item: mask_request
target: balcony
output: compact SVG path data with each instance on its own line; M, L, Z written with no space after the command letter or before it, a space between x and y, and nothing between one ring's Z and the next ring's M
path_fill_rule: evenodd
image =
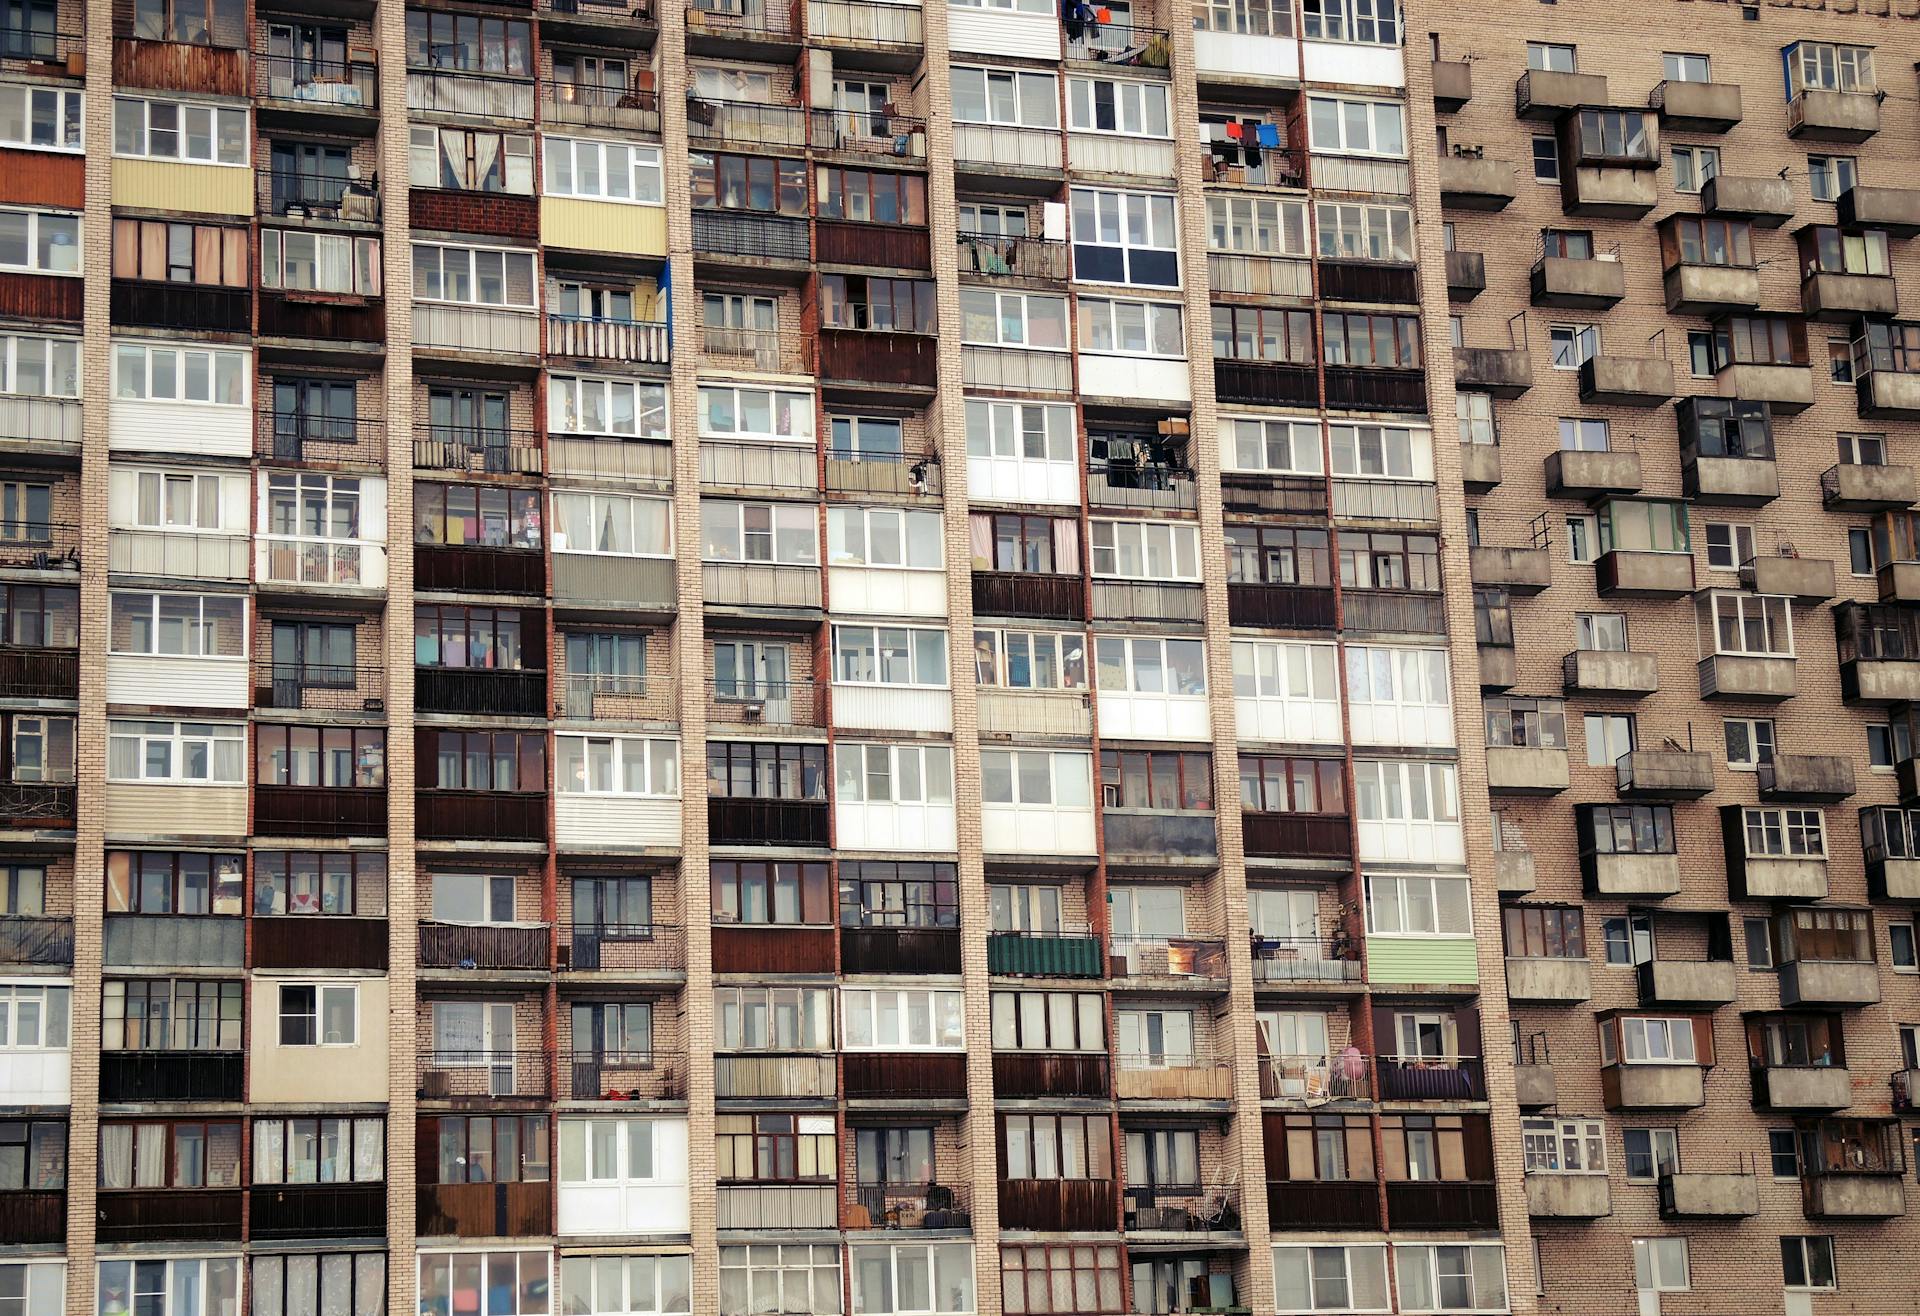
M1526 746L1494 745L1487 748L1488 789L1493 793L1507 795L1551 795L1567 789L1570 783L1568 755L1566 749Z
M1286 405L1315 406L1319 398L1319 383L1315 368L1307 365L1215 357L1213 365L1216 391L1222 401L1260 405Z
M544 843L547 838L547 798L544 794L440 789L416 791L417 831L422 839Z
M1850 1071L1837 1065L1772 1065L1750 1064L1750 1072L1753 1105L1777 1111L1828 1112L1844 1109L1853 1103Z
M1108 977L1128 981L1129 990L1150 989L1168 991L1191 988L1209 992L1217 991L1229 976L1224 942L1218 937L1115 933L1110 938Z
M721 1230L769 1230L834 1229L839 1222L835 1187L831 1184L748 1184L720 1183L716 1190L716 1225Z
M255 1184L249 1193L249 1236L259 1239L349 1238L381 1237L386 1233L386 1185L382 1182L346 1184L280 1185Z
M835 62L850 67L874 67L883 71L906 72L918 65L924 43L922 13L919 6L859 0L809 0L806 34L813 42L842 52L842 58Z
M835 973L836 936L831 928L784 925L741 925L716 922L711 931L713 972L724 974L831 974Z
M1681 888L1678 854L1657 852L1586 852L1581 855L1584 887L1590 896L1661 898L1679 893Z
M562 1055L559 1070L563 1085L558 1098L564 1101L600 1101L675 1106L686 1102L687 1063L685 1057L656 1049L635 1053L582 1051Z
M629 619L671 617L678 607L676 563L672 558L569 551L557 544L552 559L552 591L557 612L597 614L608 611L626 614ZM789 583L803 588L811 581L817 598L818 571L811 568L777 566L755 567L710 563L704 567L708 603L757 602L764 597L784 605Z
M382 298L346 297L261 289L258 298L258 337L282 341L284 345L308 340L315 344L384 344L387 329Z
M78 653L74 649L0 646L0 698L67 700L78 698Z
M858 1182L845 1185L851 1196L842 1203L840 1228L851 1231L884 1230L966 1231L972 1224L969 1186L930 1184L912 1186L903 1184Z
M1811 318L1832 322L1850 323L1862 316L1893 316L1898 308L1897 286L1893 276L1816 271L1806 275L1801 282L1801 299L1803 312Z
M1484 493L1499 485L1502 479L1502 464L1499 446L1488 443L1463 443L1460 448L1461 479L1468 492Z
M419 544L415 551L416 587L423 591L443 591L489 594L544 594L546 590L546 559L539 550L476 545Z
M1516 1104L1523 1109L1539 1109L1557 1104L1557 1079L1552 1067L1549 1063L1519 1062L1514 1065Z
M423 1102L484 1106L493 1102L547 1101L553 1098L553 1061L546 1050L464 1050L424 1047L416 1053L417 1098ZM423 1010L431 1004L422 1001Z
M540 83L541 116L544 125L564 125L618 131L651 137L660 133L661 123L658 95L654 90L638 86L601 86L588 82L548 79ZM596 0L586 0L585 8L601 8ZM541 35L550 39L553 33L544 27Z
M531 1182L489 1182L450 1184L420 1183L416 1191L417 1233L420 1237L484 1238L544 1236L553 1232L552 1185L543 1181Z
M1635 167L1622 163L1609 161L1603 164L1576 164L1562 166L1561 199L1563 210L1567 215L1613 219L1637 219L1649 213L1658 204L1659 178L1656 169ZM1563 152L1567 150L1564 141L1575 134L1571 130L1562 128ZM1571 156L1578 159L1577 148Z
M1500 211L1510 205L1517 195L1516 168L1511 161L1453 154L1440 156L1438 163L1439 186L1443 208L1477 211Z
M1916 484L1915 467L1902 465L1893 466L1861 465L1848 463L1828 468L1820 477L1824 505L1831 510L1850 511L1894 510L1910 506L1920 498L1920 485Z
M789 564L709 562L703 563L703 584L709 619L717 608L765 610L803 617L821 606L821 573L818 567ZM659 568L662 575L648 597L657 599L661 609L671 611L672 561L660 559L648 564Z
M1636 967L1637 994L1640 1005L1702 1006L1711 1007L1732 1003L1737 995L1735 968L1729 954L1726 958L1685 959L1664 955L1640 962Z
M1537 1004L1573 1004L1587 1001L1592 997L1591 964L1586 958L1552 957L1527 957L1508 955L1506 959L1507 996L1513 1001Z
M254 916L250 926L252 965L256 970L325 969L386 971L388 964L388 925L384 917L310 916Z
M1774 176L1746 177L1722 174L1706 181L1701 193L1701 212L1725 218L1747 219L1759 228L1778 228L1793 215L1796 208L1792 186L1788 181Z
M1836 803L1852 796L1856 790L1852 760L1843 756L1776 754L1772 762L1758 765L1757 774L1760 798L1764 800L1824 803Z
M73 927L71 917L0 916L0 965L69 968L73 961Z
M1642 487L1641 461L1636 451L1574 451L1562 450L1549 453L1544 462L1546 490L1549 496L1585 499L1638 492Z
M1778 468L1770 450L1764 455L1734 456L1698 455L1687 447L1684 438L1682 444L1683 493L1702 504L1748 507L1762 506L1778 497L1780 492ZM1785 591L1765 590L1756 592L1776 593Z
M1497 848L1494 853L1495 889L1501 895L1530 895L1537 887L1537 867L1532 851L1522 848Z
M1607 1109L1617 1111L1660 1110L1672 1111L1694 1109L1704 1105L1704 1067L1692 1064L1615 1064L1602 1066L1603 1099Z
M1608 84L1605 76L1529 68L1517 81L1515 88L1515 117L1525 120L1556 122L1568 114L1583 107L1609 104Z
M1910 238L1920 234L1920 191L1906 188L1867 187L1856 184L1839 195L1836 203L1837 223L1843 227L1879 229L1896 238Z
M1455 113L1470 101L1472 96L1472 63L1465 60L1433 60L1432 65L1433 93L1436 113L1445 114Z
M1722 311L1750 310L1759 306L1761 294L1758 269L1748 266L1678 263L1666 269L1663 275L1663 289L1668 311L1691 315L1712 315Z
M976 613L984 616L1079 621L1086 617L1085 588L1081 576L1018 572L992 572L976 570L972 573L973 606Z
M848 975L877 974L958 974L961 970L961 944L958 929L945 927L844 927L840 930L839 971ZM995 937L989 936L989 972L999 972L992 967ZM1099 976L1097 957L1093 976Z
M807 220L791 216L697 209L692 213L695 258L720 258L722 263L733 265L779 262L800 263L810 259Z
M241 969L244 965L245 922L240 917L165 915L109 914L104 919L102 960L114 968L156 968L177 966L198 969Z
M1740 1170L1732 1172L1678 1172L1661 1175L1658 1188L1660 1213L1663 1219L1749 1218L1759 1213L1759 1194L1756 1175L1743 1164Z
M1482 392L1504 399L1517 398L1529 390L1533 383L1531 352L1525 348L1492 348L1454 347L1453 352L1456 389Z
M206 1051L106 1051L101 1054L100 1101L111 1103L182 1102L238 1102L244 1099L244 1057L241 1052Z
M1486 289L1486 271L1484 254L1477 252L1449 250L1445 252L1445 266L1449 300L1469 303Z
M1269 1228L1276 1233L1302 1230L1373 1231L1381 1228L1379 1189L1373 1177L1357 1180L1294 1179L1269 1182L1267 1186Z
M1881 997L1879 968L1871 958L1858 960L1802 958L1781 963L1777 969L1781 1006L1786 1007L1820 1005L1852 1008L1879 1003ZM1799 899L1811 898L1793 890L1780 898Z
M591 921L559 924L558 929L558 969L563 973L591 973L604 972L636 978L675 981L684 978L686 963L684 928L656 921L631 924L617 924Z
M1863 142L1880 131L1880 93L1873 91L1845 91L1818 89L1803 89L1793 96L1788 105L1788 136L1794 140L1849 143Z
M857 383L895 388L930 389L936 384L938 360L935 338L927 334L873 329L852 329L822 325L819 338L820 373L823 380L843 384Z
M1617 790L1622 799L1690 800L1700 798L1713 790L1712 756L1704 752L1635 750L1621 756L1616 763Z
M412 463L415 470L469 474L508 475L539 475L544 469L541 431L528 428L490 428L470 432L460 427L418 425L414 433Z
M1004 190L1028 191L1047 190L1063 176L1063 137L1059 130L994 124L958 123L954 124L954 150L956 182L965 190L992 185Z
M73 831L77 817L76 788L72 784L0 782L0 829L27 829L45 831Z
M1107 965L1102 942L1088 930L1079 933L991 932L987 941L989 974L999 976L1024 977L1101 978L1105 976Z
M1194 511L1197 501L1193 470L1183 467L1110 461L1090 464L1087 468L1087 497L1089 507L1098 510L1126 510Z
M1532 305L1539 306L1603 310L1621 301L1625 295L1625 265L1616 257L1571 258L1560 256L1540 256L1530 270L1530 289Z
M1205 1241L1193 1235L1239 1236L1242 1231L1238 1182L1175 1187L1127 1185L1123 1190L1123 1230L1130 1235L1174 1235L1181 1244L1198 1245Z
M1026 1230L1057 1233L1112 1233L1119 1221L1114 1182L1107 1180L1035 1179L1002 1179L999 1184L1000 1227L1004 1230Z
M845 1096L850 1102L862 1099L889 1102L909 1100L933 1103L964 1103L968 1095L965 1054L959 1053L897 1053L847 1052L843 1057Z
M1345 815L1323 815L1292 813L1243 811L1242 818L1245 849L1249 857L1281 860L1298 859L1343 863L1351 859L1353 839L1351 819Z
M1741 86L1736 83L1664 80L1651 90L1648 105L1659 114L1663 128L1671 132L1714 134L1726 132L1742 121L1743 113Z
M70 463L76 460L80 440L81 406L78 400L31 396L0 397L0 451Z
M823 848L829 844L829 805L823 800L754 799L713 797L708 804L709 838L712 845L769 845Z
M240 1241L243 1191L236 1189L167 1189L128 1191L102 1189L98 1195L97 1239L104 1243L146 1243L164 1241Z
M1694 592L1694 558L1688 553L1616 549L1602 554L1596 561L1596 590L1603 597L1650 599L1676 599Z
M1068 244L1064 241L1032 236L1006 237L995 235L961 232L957 235L959 273L962 280L995 281L1005 279L1023 282L1061 283L1069 277L1070 264ZM901 8L889 3L879 8ZM1216 257L1209 255L1210 266Z
M1610 1180L1605 1173L1569 1173L1535 1172L1524 1176L1529 1215L1537 1219L1594 1220L1611 1214Z
M929 232L927 228L893 223L860 223L820 219L815 222L816 259L822 263L858 265L903 270L928 271L932 269ZM965 234L960 245L961 269L966 270L968 258ZM905 6L890 6L918 15L918 9L907 10Z
M1793 697L1797 692L1796 662L1791 657L1715 654L1699 660L1697 670L1701 698L1741 700L1774 703Z
M0 1194L0 1246L15 1248L43 1246L61 1249L66 1240L66 1193L62 1190L13 1190Z
M1066 352L965 345L961 352L964 385L968 388L1064 394L1073 392L1073 357Z
M547 315L547 350L549 357L591 361L666 365L670 359L669 331L666 322L558 315Z
M1879 1174L1835 1172L1817 1173L1802 1179L1803 1212L1810 1219L1889 1219L1905 1214L1904 1188L1901 1171L1894 1170Z
M1579 371L1579 395L1582 402L1597 405L1624 407L1643 410L1656 407L1672 399L1675 391L1674 373L1671 364L1663 358L1601 354L1594 356L1582 364Z
M1426 374L1421 369L1391 369L1375 367L1342 367L1329 365L1323 368L1327 406L1355 410L1402 412L1423 414L1427 411Z
M543 975L551 966L551 931L547 925L472 925L422 921L419 927L419 966L423 969L457 969L465 973L492 970Z
M388 834L388 797L385 787L331 787L262 785L253 787L253 832L265 836L298 837L379 837Z
M721 1099L831 1099L837 1095L837 1068L835 1055L811 1053L757 1053L715 1056L715 1097Z
M1105 1052L1067 1053L995 1051L992 1059L995 1095L1000 1098L1042 1098L1081 1097L1101 1099L1110 1096L1109 1058Z
M544 669L466 668L416 666L415 671L415 704L421 712L539 717L546 716L547 673Z
M1411 1058L1380 1056L1377 1063L1379 1098L1384 1101L1487 1101L1483 1058L1478 1056Z
M114 278L110 285L110 317L113 325L173 330L201 330L226 334L246 334L252 332L252 295L249 289L154 282Z

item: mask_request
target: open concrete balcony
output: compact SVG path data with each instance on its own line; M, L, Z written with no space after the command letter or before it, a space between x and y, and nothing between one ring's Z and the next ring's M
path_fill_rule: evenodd
M1657 692L1659 684L1657 655L1650 653L1604 650L1577 650L1566 655L1563 661L1563 688L1568 693L1578 693L1638 697Z

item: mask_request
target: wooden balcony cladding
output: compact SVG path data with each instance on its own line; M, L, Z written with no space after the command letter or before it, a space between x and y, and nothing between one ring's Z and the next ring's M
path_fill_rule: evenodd
M379 837L387 835L388 796L385 788L339 788L261 785L254 787L253 831L260 835L310 837Z
M1328 485L1322 477L1282 476L1222 472L1222 492L1224 508L1228 512L1260 515L1275 513L1324 516L1328 508Z
M383 299L337 299L262 290L259 297L259 333L261 337L372 343L384 343L386 335Z
M483 593L542 594L546 593L546 569L544 555L538 551L474 546L420 545L415 550L416 588L425 590Z
M1380 1228L1379 1191L1371 1177L1363 1180L1345 1181L1285 1181L1268 1183L1269 1228L1274 1231L1293 1230L1376 1230Z
M85 158L78 154L0 149L0 201L17 205L39 205L74 210L83 209L85 201Z
M1245 850L1249 856L1281 859L1304 858L1348 860L1352 853L1352 829L1347 816L1245 811L1242 815Z
M843 928L840 932L840 972L851 975L873 973L953 974L961 972L960 937L957 929L901 928Z
M938 363L937 339L929 335L873 330L820 329L820 373L824 379L839 382L857 382L920 388L934 388Z
M78 654L74 649L59 649L0 647L0 695L17 698L76 699L78 692Z
M419 711L443 713L545 717L547 694L547 673L545 669L520 670L488 668L415 667L415 700Z
M552 1184L543 1181L526 1183L420 1184L417 1195L418 1233L422 1236L478 1238L535 1237L553 1234ZM438 1148L422 1142L421 1155L430 1157Z
M815 227L816 260L821 263L918 270L931 270L928 229L894 224L866 224L819 220Z
M0 1247L18 1247L34 1245L59 1245L66 1241L66 1193L61 1190L9 1191L0 1194Z
M252 327L252 294L248 288L154 282L115 278L110 284L110 317L113 325L184 331L205 331L234 334L250 334Z
M792 1098L833 1098L837 1092L836 1058L831 1054L805 1053L751 1053L715 1056L715 1097L727 1099Z
M1000 1226L1005 1229L1057 1232L1114 1232L1119 1218L1112 1180L1001 1180L999 1187Z
M238 1102L244 1099L244 1055L240 1052L188 1051L103 1051L100 1060L100 1099L104 1102L202 1101L207 1102Z
M1428 408L1425 373L1421 370L1344 367L1328 366L1325 371L1327 407L1359 410L1404 412L1424 414Z
M965 1054L961 1053L892 1053L846 1052L843 1059L845 1095L850 1098L966 1100L967 1094Z
M828 845L830 811L825 801L710 798L708 806L710 844L719 845L788 845L823 847Z
M1417 266L1409 264L1393 264L1374 261L1354 261L1322 260L1319 265L1321 296L1330 301L1416 305L1420 301Z
M241 1240L243 1192L237 1189L166 1189L127 1191L103 1190L98 1193L97 1240L104 1243L136 1243L158 1241Z
M725 926L717 924L712 929L713 971L719 973L807 973L830 974L835 972L835 940L832 928L755 926Z
M73 954L73 921L64 917L32 917L10 916L0 918L0 965L29 965L49 967L71 967Z
M298 1185L257 1185L251 1188L249 1206L249 1234L252 1239L381 1237L386 1233L386 1183L365 1183Z
M998 1097L1080 1096L1099 1098L1110 1095L1109 1057L1103 1053L995 1052L993 1056L994 1089Z
M1383 591L1349 590L1343 597L1344 624L1347 630L1391 634L1441 635L1446 632L1445 603L1444 596Z
M259 969L351 969L385 971L388 967L388 926L385 919L332 916L255 917L251 927L252 967Z
M419 963L422 968L463 968L541 971L550 968L551 950L550 930L545 926L494 926L422 922L419 928Z
M1016 572L973 571L972 588L975 612L979 615L1081 621L1086 617L1085 592L1081 576Z
M415 188L410 191L410 221L415 230L491 236L530 241L536 240L539 232L539 207L534 197L492 192L484 193Z
M548 831L548 800L545 794L481 791L419 790L416 799L418 833L421 838L439 840L482 840L545 843Z
M82 280L68 276L19 273L0 274L0 315L21 319L78 323L81 319L84 285Z
M239 969L244 967L245 927L242 918L222 916L111 914L104 919L103 958L106 965L131 967L168 966Z
M1215 389L1220 401L1231 403L1318 406L1318 383L1314 366L1221 359L1214 360Z
M1336 621L1333 589L1307 586L1230 582L1228 586L1229 619L1232 625L1284 629L1332 629Z
M1390 1226L1394 1229L1498 1228L1497 1190L1492 1182L1391 1182L1387 1183L1387 1206Z
M195 92L232 97L250 96L247 50L189 43L143 40L120 35L124 20L116 20L113 65L114 86L125 89Z

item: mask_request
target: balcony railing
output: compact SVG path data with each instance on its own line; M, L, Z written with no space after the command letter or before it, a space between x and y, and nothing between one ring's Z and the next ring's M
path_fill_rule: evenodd
M917 116L873 111L815 109L811 113L811 144L817 150L852 153L904 160L924 160L926 155L926 120Z
M922 974L959 972L961 960L960 937L956 927L843 927L840 932L840 971L849 974Z
M1110 1060L1106 1053L997 1051L993 1055L994 1087L998 1097L1051 1097L1068 1096L1107 1097L1110 1092Z
M808 109L801 106L689 96L686 103L689 141L718 145L754 145L798 149L806 146Z
M994 278L1066 280L1070 265L1068 243L1029 235L1016 237L961 232L957 235L960 274Z
M964 1101L967 1096L966 1056L959 1052L853 1052L843 1055L845 1095L850 1099Z
M424 712L542 717L546 716L547 672L543 669L466 668L415 666L416 706Z
M0 696L15 698L76 699L78 690L78 657L76 649L0 647Z
M247 287L206 286L114 278L110 284L110 317L113 324L175 330L196 330L240 334L252 332L252 294Z
M811 492L819 488L818 452L813 446L779 442L766 443L702 440L700 444L700 480L703 485L723 488Z
M219 534L194 531L114 527L109 534L109 570L117 574L195 577L209 579L245 580L248 575L252 546L245 534Z
M575 922L560 925L558 946L562 971L633 973L677 973L685 970L685 930L678 925L656 922L614 925L602 922Z
M604 481L645 486L657 490L670 489L673 481L673 454L670 443L648 439L569 434L549 431L547 438L548 462L552 476Z
M810 372L811 356L805 343L792 334L775 329L756 329L727 326L703 325L702 348L705 355L735 358L760 371L783 373L806 373Z
M780 681L707 678L706 684L708 716L711 721L730 725L819 727L825 725L824 696L825 688L806 676Z
M77 570L79 565L78 526L71 523L0 517L0 566L36 570Z
M1200 1054L1142 1053L1116 1056L1115 1095L1122 1100L1193 1102L1223 1102L1233 1099L1233 1069L1227 1060Z
M257 202L263 214L268 216L313 218L374 223L381 217L377 184L336 173L279 169L267 169L258 172L260 188Z
M435 789L418 790L416 797L419 836L431 839L461 839L530 842L545 842L547 835L547 796L543 793Z
M255 74L255 95L264 100L293 102L307 109L376 109L378 105L378 71L375 63L302 55L277 54L256 50L251 57Z
M871 0L810 0L807 25L809 37L820 43L861 47L905 46L916 47L923 45L923 15L919 5L878 2Z
M670 361L669 331L665 321L627 320L550 314L547 318L548 330L547 348L549 356L666 365Z
M1363 1056L1310 1054L1306 1055L1263 1055L1259 1057L1260 1094L1263 1100L1295 1102L1307 1105L1336 1100L1369 1101L1373 1094L1371 1071Z
M851 1197L843 1203L841 1227L848 1230L911 1230L964 1229L971 1225L969 1185L963 1184L948 1186L936 1184L912 1185L861 1182L850 1185Z
M327 787L259 784L253 788L254 831L263 835L294 837L382 837L388 833L388 795L385 787Z
M551 1183L542 1180L443 1184L419 1183L417 1194L417 1231L421 1236L492 1237L527 1237L552 1233L554 1200Z
M708 803L710 843L720 845L754 844L823 847L828 844L829 809L825 801L712 797Z
M1215 1232L1232 1233L1241 1231L1240 1192L1238 1183L1180 1186L1128 1186L1123 1189L1124 1227L1129 1232Z
M975 570L972 574L972 587L975 612L981 615L1078 621L1084 619L1086 602L1083 581L1079 575L1018 572L994 572Z
M1000 1225L1005 1229L1068 1233L1085 1232L1110 1233L1116 1224L1115 1184L1112 1180L1064 1179L1002 1179L999 1184Z
M176 1050L109 1051L100 1054L100 1098L104 1102L133 1103L162 1101L237 1102L244 1098L244 1057L241 1052Z
M249 1236L260 1239L298 1238L379 1237L386 1229L386 1185L382 1182L296 1185L255 1184L249 1192Z
M64 1190L23 1190L13 1189L0 1194L0 1246L62 1245L66 1238L66 1195Z
M1498 1225L1497 1193L1493 1182L1430 1182L1388 1181L1387 1188L1389 1222L1393 1228L1455 1229L1460 1228L1492 1228Z
M1196 488L1191 468L1106 462L1090 464L1088 468L1088 497L1090 506L1105 509L1140 510L1193 510L1196 505Z
M101 1242L128 1243L163 1241L240 1240L243 1194L242 1189L212 1189L100 1190L97 1201L98 1214L97 1237Z
M938 454L933 452L887 454L836 448L827 448L825 486L827 492L940 496L943 490L942 472Z
M652 0L536 0L536 7L540 12L565 17L585 17L620 22L633 22L649 24L657 20Z
M812 255L807 223L804 217L760 213L746 210L696 209L692 215L695 253L755 260L773 259L808 261Z
M686 23L689 34L733 37L745 40L773 40L785 43L797 41L801 32L795 7L783 0L702 0L686 7Z
M684 1101L686 1097L686 1057L654 1049L630 1052L577 1051L565 1056L561 1071L565 1085L559 1099L575 1101Z
M333 711L367 710L384 704L384 668L371 664L268 663L255 666L254 704L256 708L293 710L298 709Z
M1401 1058L1382 1055L1378 1061L1380 1093L1383 1100L1457 1100L1483 1101L1487 1099L1483 1058L1478 1056L1419 1058Z
M1329 587L1228 581L1229 620L1235 625L1280 629L1332 629L1335 616L1334 591Z
M1067 23L1065 48L1067 59L1099 62L1117 66L1142 67L1167 70L1171 57L1170 34L1166 29L1117 21L1089 22L1071 20Z
M44 783L0 782L0 825L19 828L54 829L73 828L77 816L75 785L70 784Z
M387 427L384 420L355 417L325 417L311 414L263 411L256 416L255 455L289 461L312 459L380 464L384 461Z
M254 969L352 969L385 970L388 966L388 923L382 916L277 915L254 917L251 926L251 956Z
M426 545L416 546L416 584L420 589L484 593L545 594L546 586L545 557L538 548L528 549L489 545Z
M837 1095L837 1067L834 1055L815 1052L783 1052L761 1051L717 1056L715 1060L715 1096L728 1099L775 1098L829 1098Z
M406 71L409 110L500 119L532 120L534 111L534 82L528 78L516 78L458 70L409 67Z
M1437 489L1432 482L1400 480L1336 479L1332 483L1333 513L1336 518L1353 519L1372 519L1429 524L1437 521Z
M86 38L84 32L67 32L50 30L40 23L12 23L0 26L0 61L45 64L67 64L73 54L85 54Z
M0 965L26 965L68 968L73 963L73 927L71 918L38 916L0 916Z
M902 387L933 388L937 375L937 339L928 334L906 331L846 327L823 323L820 333L820 375L831 380Z
M1266 858L1305 858L1335 860L1349 858L1352 853L1352 832L1350 819L1345 815L1331 815L1244 811L1242 817L1245 848L1249 855Z
M1359 1180L1291 1179L1268 1183L1269 1226L1273 1231L1313 1229L1348 1230L1377 1230L1380 1225L1379 1188L1370 1176Z
M1255 934L1252 939L1252 969L1255 982L1358 982L1363 974L1357 947L1347 938L1272 938Z
M552 1096L552 1060L545 1050L441 1049L428 1047L417 1052L418 1097L422 1100L447 1101L530 1098L549 1100Z
M1220 938L1148 933L1144 934L1114 934L1110 939L1110 971L1113 976L1135 977L1224 979L1228 973L1224 942ZM1110 822L1115 815L1109 811L1105 816Z
M675 720L677 713L677 682L671 676L658 676L641 673L584 673L564 675L556 716L577 720L603 718L633 720Z
M543 118L548 123L623 130L648 134L658 134L661 123L657 92L624 86L602 86L569 80L545 79L540 83Z
M550 928L546 925L474 925L422 921L419 927L419 964L424 968L491 969L542 972L550 967Z
M544 468L541 446L542 431L528 428L494 428L470 430L428 424L415 427L412 462L416 469L468 473L538 475Z
M1107 967L1101 942L1086 925L1051 932L991 932L988 938L988 965L990 974L1011 976L1104 978Z

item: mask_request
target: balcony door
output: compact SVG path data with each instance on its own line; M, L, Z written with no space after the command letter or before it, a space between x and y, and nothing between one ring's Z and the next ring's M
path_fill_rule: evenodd
M356 387L353 381L316 378L276 378L273 387L273 454L277 459L300 460L304 441L352 443L356 440ZM276 188L280 176L276 171Z
M714 649L715 695L721 702L759 706L758 720L768 724L787 725L793 722L793 696L789 648L786 644L761 641L716 642Z
M58 31L58 7L54 0L9 0L6 6L4 32L0 32L0 57L41 62L51 62L60 57Z
M1257 1035L1261 1058L1263 1096L1279 1099L1323 1098L1331 1093L1332 1076L1326 1015L1311 1011L1260 1011L1256 1016Z
M440 1070L484 1071L487 1085L486 1096L512 1096L515 1092L515 1049L514 1010L510 1002L441 1001L433 1003L434 1067Z
M1307 889L1256 890L1250 894L1250 921L1252 933L1257 940L1256 959L1283 957L1296 961L1317 961L1323 957L1318 930L1318 892Z
M1168 940L1186 933L1184 889L1171 886L1113 887L1109 894L1109 909L1115 953L1126 957L1128 975L1146 974L1160 976L1170 973Z
M576 970L596 970L602 967L603 948L610 941L650 939L653 934L651 879L643 877L575 879L573 884L572 967Z
M436 387L429 390L429 422L432 441L471 454L480 453L487 473L506 473L509 440L508 399L506 393L460 388ZM456 467L465 464L456 460Z
M309 143L277 142L271 147L270 180L272 213L276 215L303 214L313 211L333 213L340 209L350 176L350 153L346 148Z

